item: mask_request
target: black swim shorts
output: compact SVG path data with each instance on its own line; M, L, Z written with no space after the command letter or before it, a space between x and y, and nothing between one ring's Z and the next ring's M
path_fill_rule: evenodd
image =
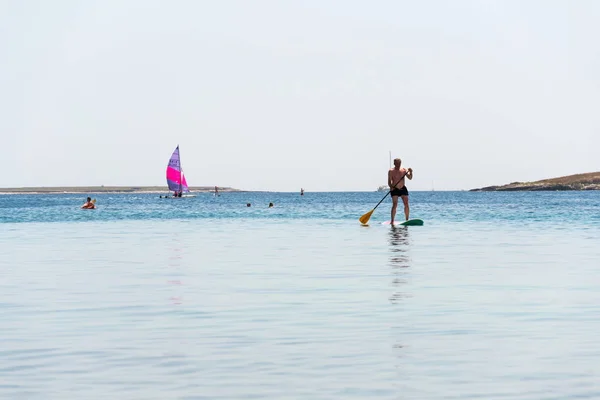
M404 196L404 195L408 196L409 194L407 189L406 186L404 186L400 189L396 188L391 191L391 196Z

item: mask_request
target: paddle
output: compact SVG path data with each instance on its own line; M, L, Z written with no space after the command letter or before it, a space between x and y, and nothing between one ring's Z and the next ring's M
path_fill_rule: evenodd
M404 179L408 173L407 171L404 176L394 185L392 189L387 192L386 194L373 209L368 212L360 217L359 220L361 224L366 225L375 210L385 199L391 192L392 190L396 188L397 184Z

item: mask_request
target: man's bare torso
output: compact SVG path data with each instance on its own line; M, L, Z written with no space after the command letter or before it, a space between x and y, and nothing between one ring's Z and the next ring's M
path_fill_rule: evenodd
M404 168L397 169L393 168L389 170L389 175L391 179L392 183L392 188L396 187L394 188L400 189L405 186L405 176L407 172L408 171Z

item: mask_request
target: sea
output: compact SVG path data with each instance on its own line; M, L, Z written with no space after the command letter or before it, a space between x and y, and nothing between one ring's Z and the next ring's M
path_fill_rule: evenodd
M156 194L89 194L97 199L97 210L80 210L87 194L38 194L0 195L0 399L443 399L600 399L600 192L410 192L410 217L423 219L424 226L393 227L381 223L390 219L391 200L388 196L374 212L366 227L357 218L373 209L386 193L377 192L306 193L246 192L199 193L193 198L165 199Z

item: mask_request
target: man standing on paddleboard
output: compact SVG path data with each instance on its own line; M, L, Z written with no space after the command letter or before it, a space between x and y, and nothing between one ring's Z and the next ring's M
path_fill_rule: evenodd
M391 224L394 224L398 201L398 197L402 198L404 205L404 211L406 220L409 220L409 196L408 191L405 185L405 177L412 181L413 175L412 168L404 169L406 168L401 168L401 159L397 157L394 161L394 167L388 171L388 184L390 188L393 203L391 211Z

